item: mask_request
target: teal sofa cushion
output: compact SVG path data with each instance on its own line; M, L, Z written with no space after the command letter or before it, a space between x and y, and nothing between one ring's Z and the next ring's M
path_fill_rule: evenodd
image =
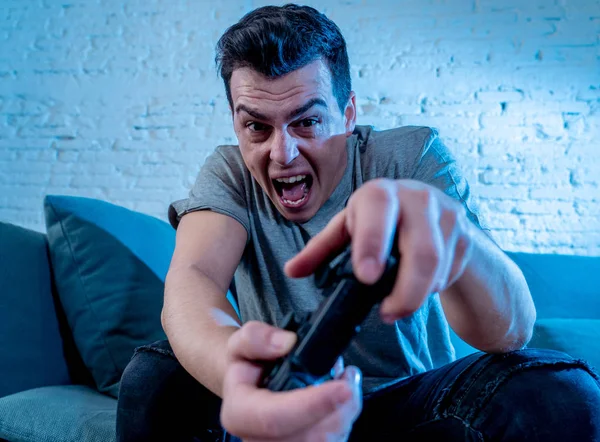
M158 219L105 202L88 198L50 195L45 198L44 205L49 250L58 294L80 355L91 374L99 391L117 397L120 378L136 347L166 338L160 320L163 299L164 281L175 245L175 232L169 224Z
M2 353L0 359L0 398L19 391L49 385L71 384L67 363L63 355L63 344L52 295L51 272L49 266L47 244L45 235L7 223L0 223L0 279L2 286L0 292L0 348Z
M87 386L65 386L45 387L21 392L0 399L0 438L13 442L109 442L116 441L116 432L115 428L117 401L113 398L98 393Z
M600 257L594 257L551 254L538 254L518 252L506 252L509 257L518 265L527 281L536 309L538 323L544 319L600 319L600 282L594 275L600 275ZM545 348L560 350L565 347L565 343L560 342L557 335L551 334L547 325L542 322L538 329L539 337L547 335L548 339L540 339L533 344ZM466 356L478 350L465 343L451 330L450 335L458 358ZM584 326L588 323L584 322L573 322L572 325ZM583 332L586 336L592 329L588 328ZM600 335L596 334L599 339Z
M535 325L533 335L528 347L533 348L548 348L562 351L576 358L585 360L597 370L600 372L600 319L573 319L547 318L538 320Z
M535 304L538 319L547 318L600 318L600 278L600 257L596 257L550 254L533 254L517 252L507 252L508 256L520 267L526 279Z

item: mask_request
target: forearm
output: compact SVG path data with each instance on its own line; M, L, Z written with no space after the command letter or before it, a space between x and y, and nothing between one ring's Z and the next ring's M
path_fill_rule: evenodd
M526 282L521 271L491 239L475 225L471 225L471 236L473 243L471 258L462 276L448 288L440 293L442 304L450 325L461 338L474 347L487 352L505 352L521 348L529 341L536 316L535 308Z
M197 380L217 395L222 397L222 383L227 361L227 340L236 329L235 327L218 326L215 322L210 313L211 308L218 308L237 319L237 314L226 298L225 293L209 278L193 267L170 270L165 282L165 298L162 316L163 327L168 337L173 350L182 366Z

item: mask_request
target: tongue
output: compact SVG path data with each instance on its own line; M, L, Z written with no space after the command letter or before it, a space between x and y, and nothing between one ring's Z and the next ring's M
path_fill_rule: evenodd
M282 188L282 194L283 198L289 201L293 201L294 202L299 200L304 197L306 185L303 181L299 183L289 184L284 184Z

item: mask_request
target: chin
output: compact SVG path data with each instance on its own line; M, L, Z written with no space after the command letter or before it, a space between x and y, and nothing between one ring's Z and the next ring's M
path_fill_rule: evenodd
M293 222L300 223L304 223L308 221L313 218L317 211L311 208L304 208L301 210L296 211L292 211L287 208L278 205L277 207L282 216L288 220Z

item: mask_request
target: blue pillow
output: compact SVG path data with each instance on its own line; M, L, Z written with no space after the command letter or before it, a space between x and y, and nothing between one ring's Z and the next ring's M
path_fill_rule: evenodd
M58 295L83 362L90 371L99 391L117 397L120 378L136 347L165 338L160 319L163 302L164 281L175 246L175 232L169 224L156 218L95 199L65 196L47 196L44 201L45 216L50 255Z
M533 336L528 345L531 348L544 348L556 350L564 352L575 358L585 360L600 373L600 319L550 318L552 319L538 319L535 324Z

